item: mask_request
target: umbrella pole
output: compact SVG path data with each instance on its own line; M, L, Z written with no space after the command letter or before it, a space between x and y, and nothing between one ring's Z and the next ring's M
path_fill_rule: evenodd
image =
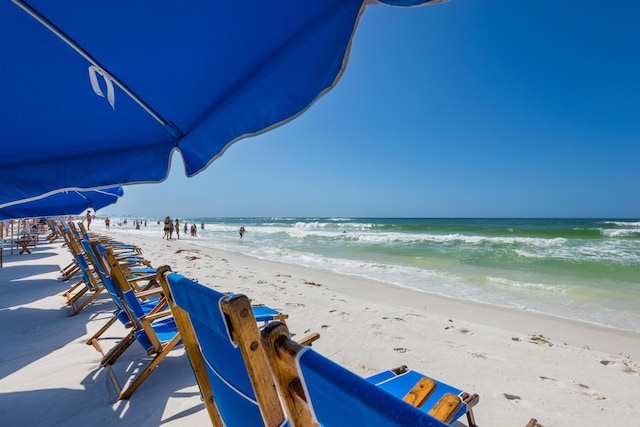
M13 244L15 243L13 240L13 226L14 220L12 220L11 223L11 255L13 255ZM20 234L20 221L18 221L18 234Z
M3 268L3 261L4 243L4 239L5 241L4 234L4 221L0 222L0 268Z

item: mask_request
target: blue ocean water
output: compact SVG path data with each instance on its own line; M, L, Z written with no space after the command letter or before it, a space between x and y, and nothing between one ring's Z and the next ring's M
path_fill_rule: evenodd
M615 328L636 331L640 331L640 220L548 219L422 219L400 218L186 218L187 223L198 225L198 237L180 236L200 245L238 252L261 258L304 265L377 280L430 293L466 300L534 311ZM139 232L162 237L162 226L157 219L149 219ZM241 240L238 231L242 225L247 231ZM133 219L129 218L127 227L132 228Z

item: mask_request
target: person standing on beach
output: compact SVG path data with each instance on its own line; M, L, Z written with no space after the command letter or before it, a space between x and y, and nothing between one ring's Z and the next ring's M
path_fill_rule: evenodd
M170 235L169 235L172 223L170 218L171 217L167 216L164 221L164 229L163 227L164 232L163 239L167 238L168 240L170 237Z
M204 230L204 222L202 222L201 225L201 229Z
M89 210L88 209L86 217L87 223L87 230L90 230L90 225L92 220L91 211Z
M177 235L177 239L179 239L180 228L179 219L176 218L175 221L175 231Z
M245 233L245 229L244 226L241 226L239 230L240 238L242 238L244 233Z
M106 217L108 218L105 218L104 222L105 222L106 229L109 230L110 226L110 218Z
M187 235L188 228L187 226L187 222L185 222L184 227L184 235Z

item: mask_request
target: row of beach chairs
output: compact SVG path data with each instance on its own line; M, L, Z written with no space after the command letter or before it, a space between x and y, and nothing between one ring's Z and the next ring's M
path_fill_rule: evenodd
M472 408L478 403L478 395L468 393L403 366L363 379L314 350L310 345L320 336L316 333L294 341L285 322L287 315L265 306L255 306L247 296L223 293L172 271L168 265L155 269L143 257L140 249L96 235L89 235L82 225L59 223L51 226L62 236L75 261L60 272L69 281L79 278L64 295L74 315L106 290L115 304L114 315L86 342L102 353L101 365L108 369L119 399L128 399L172 349L178 344L183 343L200 390L203 401L213 426L239 427L264 425L268 427L285 426L451 426L464 416L469 427L477 426ZM113 370L114 363L136 341L153 358L124 388L120 385ZM101 336L116 322L122 323L130 332L106 353L102 347ZM540 426L533 418L526 427Z

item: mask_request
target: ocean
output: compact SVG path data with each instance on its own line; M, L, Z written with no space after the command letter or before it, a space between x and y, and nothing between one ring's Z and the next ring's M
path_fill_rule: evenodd
M237 252L264 259L298 264L376 280L399 286L458 299L537 312L623 330L640 331L640 220L560 219L432 219L410 218L184 218L179 222L198 225L197 238L181 232L181 238L199 245ZM147 226L142 225L138 232L162 237L162 219L147 219ZM135 218L127 218L126 230L134 229ZM112 228L118 229L117 224L126 218L112 218ZM238 229L245 226L246 232L241 240Z

